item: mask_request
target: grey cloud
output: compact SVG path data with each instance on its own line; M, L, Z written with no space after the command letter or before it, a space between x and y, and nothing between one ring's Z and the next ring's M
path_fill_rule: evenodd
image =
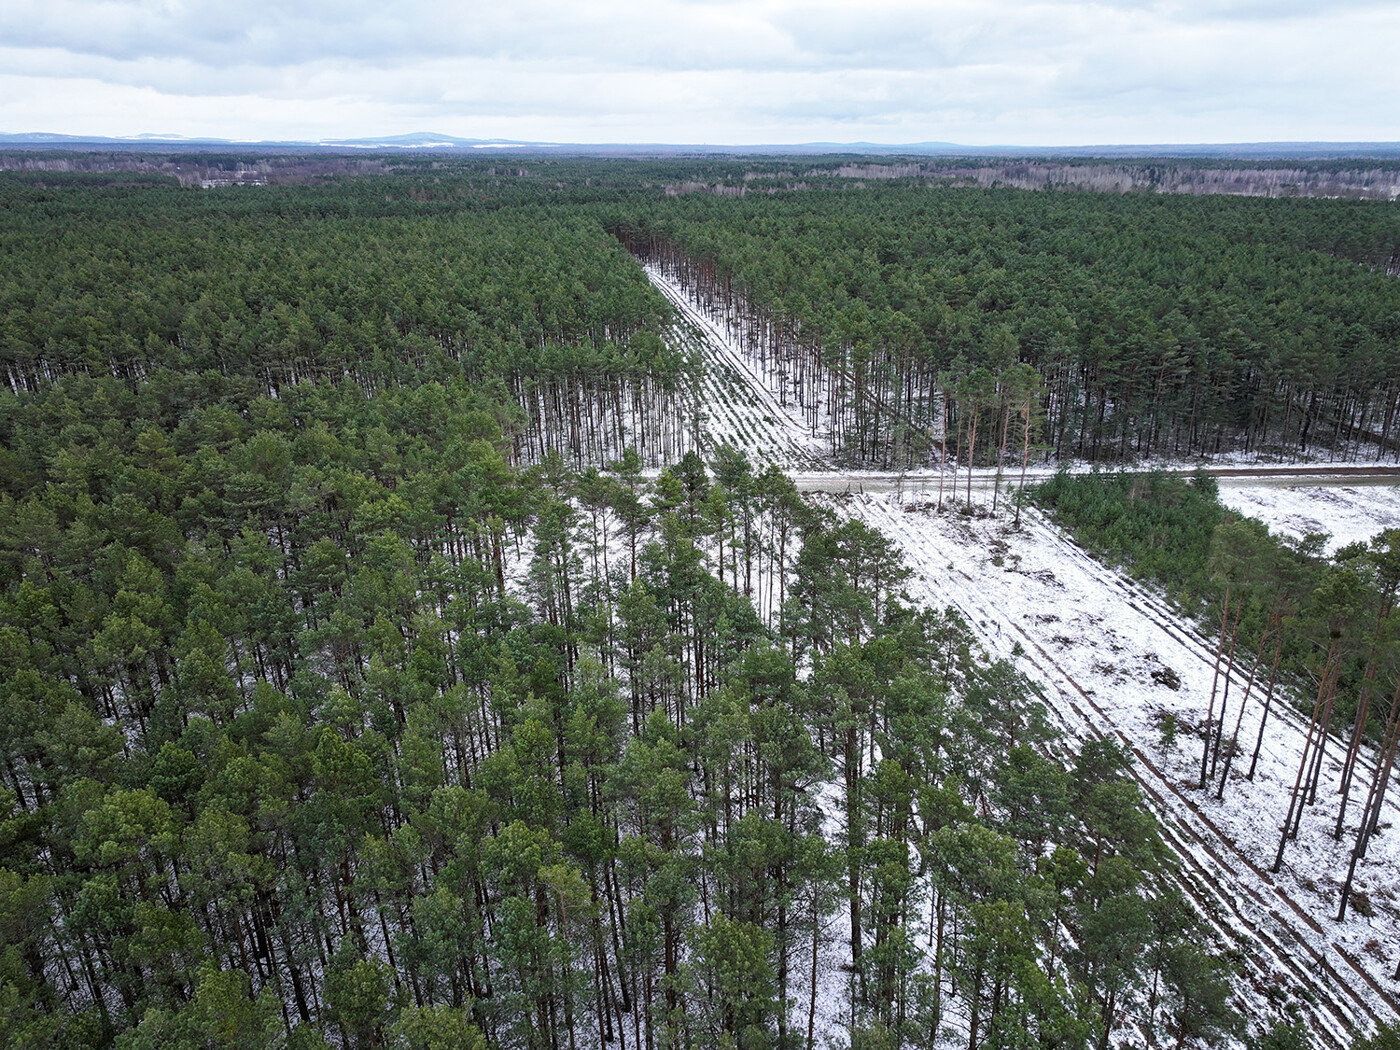
M253 0L235 5L223 0L189 0L158 4L116 0L12 0L0 7L0 38L10 47L44 47L124 61L177 56L214 66L279 65L335 58L381 65L423 57L587 58L660 68L847 68L866 64L912 68L973 62L992 50L1067 42L1103 18L1144 17L1165 25L1197 25L1214 21L1336 16L1342 12L1386 9L1380 0L1335 0L1325 7L1312 0L1220 0L1171 3L1127 0L1015 2L1009 1L914 3L889 0L868 4L685 2L527 0L516 4L402 2L395 3Z
M464 4L253 1L240 7L197 0L150 3L11 0L0 6L0 74L27 96L24 107L0 103L3 114L73 111L77 122L83 94L105 92L89 109L178 128L172 117L186 113L186 133L261 135L219 126L218 119L311 124L324 135L355 135L427 127L453 134L490 134L581 141L605 136L700 141L757 141L823 137L981 141L1107 141L1150 116L1156 123L1137 140L1170 138L1157 128L1239 127L1233 138L1263 137L1247 128L1310 127L1375 125L1374 138L1392 137L1385 89L1397 79L1387 52L1400 34L1400 10L1355 0L1323 18L1300 0L1277 0L1271 17L1252 17L1262 0L1199 2L952 0L882 0L855 8L846 0L592 0L528 0L513 6ZM98 133L104 129L47 123L42 126Z
M403 3L290 4L261 0L235 5L202 1L159 9L136 3L85 4L77 0L17 0L0 8L0 39L12 47L45 47L116 60L177 56L215 66L278 65L335 58L380 64L434 57L484 58L503 57L607 58L610 54L631 64L714 67L736 58L747 65L771 56L778 41L742 9L707 5L583 4L541 0L516 5Z

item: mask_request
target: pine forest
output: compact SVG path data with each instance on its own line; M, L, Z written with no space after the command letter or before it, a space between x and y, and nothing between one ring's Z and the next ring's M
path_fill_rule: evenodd
M853 178L846 160L405 157L380 174L305 174L280 184L198 190L155 172L0 171L0 1047L617 1050L1105 1050L1138 1046L1388 1050L1400 1045L1395 979L1377 981L1374 1012L1314 1023L1331 1006L1285 982L1250 981L1213 908L1184 886L1181 849L1140 775L1145 753L1116 735L1068 732L1044 683L1018 662L1030 640L990 644L978 615L915 592L951 555L923 563L816 475L922 480L904 511L1011 530L1043 520L1171 605L1215 670L1198 724L1161 724L1200 773L1184 790L1226 806L1268 749L1264 719L1293 719L1307 738L1266 869L1302 863L1294 840L1306 812L1350 852L1351 872L1317 927L1383 906L1366 855L1386 834L1400 724L1400 530L1336 549L1275 534L1222 505L1213 479L1141 467L1227 463L1394 464L1400 457L1400 218L1391 201L972 187L925 176ZM713 360L671 295L682 297L745 366ZM789 422L796 459L763 437ZM1341 763L1342 791L1332 798L1323 757ZM1400 978L1400 941L1375 948Z

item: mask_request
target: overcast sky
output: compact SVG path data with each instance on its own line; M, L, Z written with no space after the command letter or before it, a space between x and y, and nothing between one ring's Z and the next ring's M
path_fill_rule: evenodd
M255 139L358 137L431 130L456 136L574 142L767 143L850 141L1044 145L1299 140L1400 140L1400 4L1393 0L1106 0L1097 4L1064 0L853 0L797 3L784 0L497 0L491 3L413 0L5 0L0 3L0 131L109 135L152 133Z

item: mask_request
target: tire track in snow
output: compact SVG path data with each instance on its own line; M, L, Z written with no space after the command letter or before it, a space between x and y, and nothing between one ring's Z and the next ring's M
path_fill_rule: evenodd
M1378 982L1365 965L1333 938L1277 880L1268 874L1146 754L1140 744L1083 685L1004 609L991 607L976 596L978 580L961 568L937 566L942 537L910 526L910 514L895 511L887 501L856 498L845 508L899 543L922 585L923 597L929 604L955 606L990 649L1009 655L1008 637L1019 636L1048 707L1070 736L1083 739L1112 735L1138 758L1131 772L1161 814L1164 837L1183 864L1176 879L1223 940L1249 962L1249 973L1240 975L1259 996L1282 975L1314 1001L1302 1003L1316 1033L1337 1049L1350 1045L1350 1027L1359 1016L1378 1022L1400 1013L1395 996ZM1031 527L1055 536L1057 552L1073 557L1112 591L1129 592L1111 573L1055 533L1048 523L1033 520ZM1155 622L1183 647L1213 667L1214 650L1162 614L1160 618L1133 604L1140 615ZM959 577L968 587L939 586L936 580ZM1357 990L1356 977L1371 991L1374 999Z
M709 436L711 442L728 440L757 462L771 463L787 470L811 469L826 466L824 442L808 428L798 407L786 405L767 385L755 366L693 301L654 266L643 267L654 286L674 305L681 318L677 339L699 349L706 363L705 408L720 423Z
M1299 986L1310 989L1330 1007L1330 1017L1314 1019L1313 1029L1327 1033L1330 1046L1341 1048L1349 1044L1346 1022L1350 1014L1325 987L1320 986L1310 973L1256 921L1244 915L1236 899L1220 891L1219 872L1212 872L1194 854L1185 838L1204 848L1223 873L1236 877L1240 875L1211 847L1208 840L1173 812L1156 785L1134 767L1129 772L1158 807L1165 840L1187 870L1177 872L1175 881L1196 904L1199 913L1223 940L1250 960L1253 972L1248 978L1257 991L1271 982L1275 973L1286 972ZM1101 730L1097 724L1104 716L1089 694L1035 639L1014 622L1007 623L1040 657L1030 656L1030 661L1041 674L1047 706L1069 736L1080 739L1115 736L1140 758L1145 757L1127 736L1117 729ZM950 595L950 603L974 626L1002 618L978 603ZM899 540L909 556L923 565L917 570L925 581L930 579L928 546L917 549L903 541L902 530L884 526L881 530ZM1219 919L1222 903L1251 936L1271 946L1267 959L1258 950L1251 952L1242 932ZM1093 719L1054 679L1058 678L1101 716ZM954 569L970 583L976 583L970 575ZM1363 1000L1353 1004L1367 1010ZM1151 765L1152 772L1160 777L1160 771Z
M1106 566L1045 521L1046 532L1061 554L1071 560L1103 586L1115 588L1125 594L1128 606L1146 617L1179 646L1213 668L1215 660L1214 644L1187 625L1162 597L1121 573ZM1308 719L1287 700L1288 683L1280 680L1270 717L1286 723L1301 735L1307 731ZM1324 753L1324 768L1340 780L1342 765L1335 756L1335 749ZM1362 749L1357 762L1358 772L1369 775L1375 768L1374 756ZM1400 803L1392 792L1383 800L1387 811L1400 820ZM1234 688L1245 690L1245 676L1238 665L1230 677ZM1329 743L1339 742L1329 736ZM1224 681L1225 671L1222 666L1221 674Z
M1127 734L1116 728L1101 731L1082 707L1061 693L1079 724L1078 730L1053 701L1049 702L1068 733L1079 737L1115 737L1150 772L1151 778L1134 766L1128 772L1156 805L1165 838L1180 861L1190 867L1193 877L1188 894L1223 940L1239 949L1254 964L1256 989L1269 982L1275 971L1286 970L1296 982L1318 994L1340 1024L1328 1025L1333 1046L1346 1047L1350 1041L1347 1025L1353 1014L1283 945L1254 916L1246 915L1236 896L1221 892L1219 871L1236 880L1238 888L1280 926L1288 923L1222 854L1216 843L1233 844L1164 774ZM1012 625L1042 658L1031 660L1043 670L1047 664L1106 724L1113 725L1102 707L1047 651L1018 625ZM1332 964L1309 943L1289 937L1335 980L1336 986L1349 995L1352 1004L1376 1022L1382 1019L1365 999L1355 993ZM1325 935L1324 929L1245 855L1235 849L1236 859L1273 890L1292 912L1318 935ZM1211 905L1224 901L1248 935L1270 947L1268 960L1253 950L1239 928L1222 924ZM1184 805L1214 833L1209 838L1181 818L1176 805ZM1394 1000L1353 960L1348 960L1374 990L1394 1006ZM1213 873L1195 855L1186 838L1206 853L1219 870Z

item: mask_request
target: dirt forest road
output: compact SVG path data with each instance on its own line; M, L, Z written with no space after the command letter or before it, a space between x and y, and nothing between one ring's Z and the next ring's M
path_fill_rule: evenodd
M1400 467L1379 466L1280 467L1266 466L1204 467L1201 472L1216 478L1221 488L1265 487L1270 488L1385 486L1400 486ZM939 472L923 470L900 473L888 472L796 471L790 473L799 491L835 493L896 492L920 499L937 498L940 485ZM951 471L943 477L944 499L965 498L968 491L967 471L958 472L956 484ZM999 482L995 472L978 469L972 476L972 492L977 495L989 495ZM1019 471L1005 471L999 479L1003 494L1020 486ZM1048 479L1055 472L1037 468L1026 473L1026 485ZM1160 471L1189 477L1196 471L1177 468Z

